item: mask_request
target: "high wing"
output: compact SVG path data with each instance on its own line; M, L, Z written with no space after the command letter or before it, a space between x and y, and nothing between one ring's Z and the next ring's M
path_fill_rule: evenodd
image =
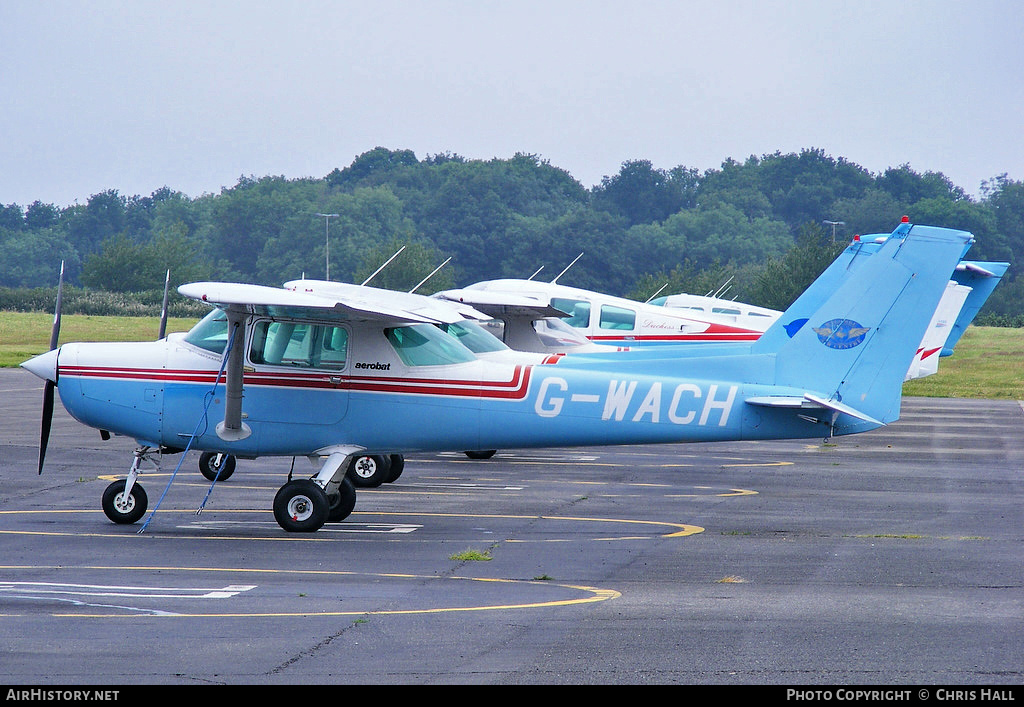
M506 315L541 318L542 317L566 317L572 313L551 305L550 298L527 294L519 294L508 292L494 292L482 289L462 288L439 292L433 297L456 303L467 304L494 317Z
M238 283L199 282L186 284L178 288L179 293L186 297L204 302L225 310L248 314L283 315L330 321L359 320L434 323L441 320L402 307L396 302L387 302L383 298L376 300L368 296L343 298L337 293L316 294L297 290Z
M490 316L466 304L455 302L446 302L421 295L359 285L330 281L301 279L284 282L284 289L301 294L307 294L342 301L365 312L376 312L382 315L386 312L403 312L421 317L421 322L452 323L466 319L471 320L487 320Z

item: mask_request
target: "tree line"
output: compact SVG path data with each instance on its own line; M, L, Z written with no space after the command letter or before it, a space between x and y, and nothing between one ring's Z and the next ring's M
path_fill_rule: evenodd
M875 174L852 162L815 149L726 160L718 169L655 168L649 160L632 160L590 189L563 170L529 153L506 159L473 160L449 153L418 158L412 151L377 147L321 178L241 177L234 186L193 198L165 186L148 196L124 196L113 189L90 196L86 203L63 207L42 203L0 205L0 288L19 289L52 286L64 260L68 285L94 291L143 292L161 289L168 269L173 283L215 279L275 285L301 277L362 282L402 246L403 253L369 282L375 286L409 290L450 257L450 262L416 291L424 293L501 277L550 279L583 254L558 282L638 299L674 292L724 292L726 297L775 308L785 308L855 234L890 233L905 214L911 222L969 230L977 237L970 259L1011 262L1011 268L983 311L981 323L1024 325L1024 282L1014 270L1015 254L1024 253L1024 183L999 175L983 183L980 198L972 198L940 172L918 173L906 164Z

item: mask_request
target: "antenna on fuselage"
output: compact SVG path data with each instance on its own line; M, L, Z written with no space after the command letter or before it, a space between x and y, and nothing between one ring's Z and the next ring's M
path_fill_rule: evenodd
M649 303L663 290L667 287L669 283L667 282L662 285L659 289L646 300L645 299L645 303Z
M566 272L581 258L584 253L582 251L572 262L551 281L551 284L555 284L560 277Z
M450 256L414 287L408 293L413 293L428 280L449 262L453 258Z
M730 276L720 287L713 295L709 295L720 299L722 295L730 289L729 283L733 280L735 276Z
M391 262L407 247L403 245L398 251L394 254L365 280L360 284L365 286L368 282L380 272Z
M545 268L542 264L528 279L527 277L527 281L531 280Z

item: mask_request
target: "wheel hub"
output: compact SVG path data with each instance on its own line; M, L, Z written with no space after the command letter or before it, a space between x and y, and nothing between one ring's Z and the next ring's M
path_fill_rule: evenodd
M295 521L304 521L311 517L313 513L313 504L310 498L303 495L292 497L287 506L289 516Z
M116 495L114 501L114 506L119 512L127 514L133 510L135 506L135 498L131 494L126 496L123 492Z
M356 462L354 469L355 473L362 478L367 479L371 478L376 471L376 463L370 458L361 458Z

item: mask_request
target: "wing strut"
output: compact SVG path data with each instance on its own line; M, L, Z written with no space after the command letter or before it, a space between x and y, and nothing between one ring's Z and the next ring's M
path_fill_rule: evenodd
M247 313L230 306L225 310L228 318L229 332L225 378L226 395L224 420L216 426L216 434L225 441L237 441L245 439L251 435L251 429L242 420L243 377L244 363L244 335Z

